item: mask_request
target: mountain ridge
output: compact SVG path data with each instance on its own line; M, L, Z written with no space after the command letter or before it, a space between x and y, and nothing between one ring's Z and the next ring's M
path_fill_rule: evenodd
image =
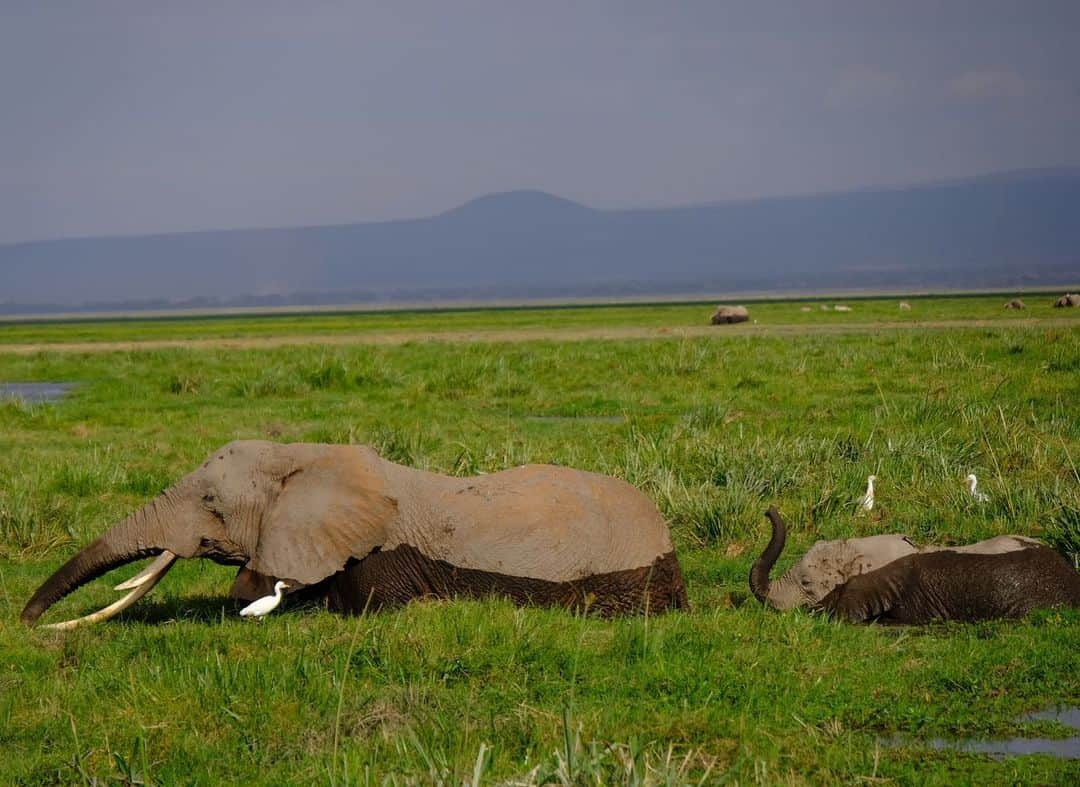
M780 193L746 198L739 197L668 205L644 205L613 208L598 208L539 189L513 189L484 193L442 211L426 215L385 219L360 219L344 222L268 226L253 226L88 235L79 235L6 242L0 242L0 249L24 245L76 241L134 239L199 234L212 234L330 229L368 225L406 223L450 216L479 203L519 195L535 195L595 213L611 213L695 209L768 202L823 198L851 195L885 193L903 190L945 187L983 182L1021 181L1035 177L1051 179L1080 177L1080 165L1060 165L1062 166L1014 169L963 176L813 192Z
M542 191L525 189L480 196L434 216L377 222L47 240L0 246L0 310L9 312L26 304L70 306L197 301L227 304L257 298L299 303L291 298L365 297L380 301L486 293L485 297L624 294L707 288L714 290L803 290L815 287L967 287L1032 286L1080 280L1080 167L1006 172L904 187L776 197L665 208L598 209Z

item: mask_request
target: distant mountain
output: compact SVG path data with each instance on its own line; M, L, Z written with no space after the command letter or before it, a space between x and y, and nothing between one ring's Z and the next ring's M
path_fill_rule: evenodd
M55 309L287 304L463 298L473 299L679 293L746 290L787 291L851 288L974 288L1051 285L1080 282L1080 169L1009 172L957 181L850 192L655 209L597 210L543 192L521 191L485 196L430 218L349 225L76 239L0 245L0 312Z
M575 202L540 191L532 190L521 190L482 196L441 214L436 218L458 222L472 222L489 226L493 223L508 225L516 224L545 225L577 219L591 219L599 212Z

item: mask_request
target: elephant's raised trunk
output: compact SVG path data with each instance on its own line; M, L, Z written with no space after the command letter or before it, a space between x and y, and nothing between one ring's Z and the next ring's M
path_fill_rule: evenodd
M772 536L762 555L752 565L749 577L750 588L755 597L763 604L769 603L770 582L769 574L776 561L783 550L786 538L786 525L775 506L771 506L765 515L772 524Z
M164 497L160 497L118 524L78 553L53 574L36 592L22 611L21 618L24 623L33 624L50 606L82 585L121 565L143 558L167 552L160 508L169 505ZM134 590L120 602L109 607L107 617L114 615L149 591L171 565L172 560L159 560L151 571L145 572L125 585L137 582ZM88 616L94 619L102 617Z

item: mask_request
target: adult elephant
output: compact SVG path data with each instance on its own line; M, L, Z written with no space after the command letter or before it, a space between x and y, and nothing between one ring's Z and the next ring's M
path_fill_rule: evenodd
M582 607L607 615L687 607L685 587L668 528L657 508L644 494L622 480L577 470L545 465L530 465L479 477L454 478L405 467L383 459L370 447L240 441L219 448L204 464L75 555L38 589L21 614L30 625L58 600L86 582L118 566L153 555L160 556L140 574L117 587L132 591L126 597L93 615L56 625L63 627L111 617L151 590L177 558L202 557L241 568L231 591L235 598L249 600L268 594L277 580L285 580L290 590L324 598L332 610L355 613L425 597L505 595L518 603Z

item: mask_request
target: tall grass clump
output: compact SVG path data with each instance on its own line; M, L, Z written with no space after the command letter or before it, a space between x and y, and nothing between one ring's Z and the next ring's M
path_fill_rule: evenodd
M426 453L425 440L421 429L417 426L409 428L383 425L376 428L368 437L367 442L375 448L382 457L394 462L410 466L421 467L426 466Z
M165 390L170 393L176 395L194 395L199 394L203 386L203 381L200 377L188 374L174 373L166 381L165 386Z
M1058 550L1070 558L1079 571L1080 569L1080 502L1075 501L1064 504L1056 511L1052 515L1046 526L1045 535L1048 542Z
M62 464L55 472L50 483L50 488L53 492L74 497L89 497L99 494L108 488L111 482L115 479L111 476L110 469L102 466L94 456L77 462L70 462Z
M71 507L60 498L53 496L41 498L21 485L15 488L0 489L0 558L13 559L32 553L41 554L71 541L71 524L74 517Z
M227 389L230 395L241 398L252 399L295 396L308 389L308 381L295 368L283 367L270 367L254 370L250 373L233 376L228 382Z

